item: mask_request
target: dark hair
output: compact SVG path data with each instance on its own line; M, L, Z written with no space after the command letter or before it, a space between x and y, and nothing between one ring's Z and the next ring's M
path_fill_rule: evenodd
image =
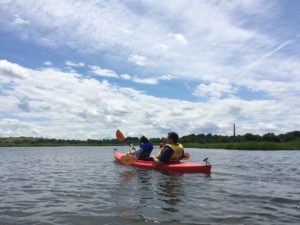
M169 132L168 134L168 138L172 139L174 143L177 143L179 139L179 137L177 133L175 132Z
M147 137L143 136L141 136L139 140L140 143L148 143L149 141Z

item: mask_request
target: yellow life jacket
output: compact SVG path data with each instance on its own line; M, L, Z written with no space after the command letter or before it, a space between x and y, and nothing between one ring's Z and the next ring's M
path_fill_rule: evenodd
M161 147L160 148L158 154L157 153L156 157L159 158L162 152L165 147L169 147L173 150L173 154L171 160L169 161L175 162L181 160L183 153L183 145L179 143L177 144L166 144Z

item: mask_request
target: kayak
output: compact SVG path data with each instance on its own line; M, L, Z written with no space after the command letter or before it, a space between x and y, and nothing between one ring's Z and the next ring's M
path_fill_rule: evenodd
M161 171L171 171L185 173L210 173L211 171L211 165L209 164L199 164L187 162L176 162L172 163L164 164L158 167L156 165L154 162L150 161L136 160L133 164L129 165L131 166L149 169L153 169ZM116 161L122 164L121 159L122 156L126 155L126 154L115 151L114 156Z

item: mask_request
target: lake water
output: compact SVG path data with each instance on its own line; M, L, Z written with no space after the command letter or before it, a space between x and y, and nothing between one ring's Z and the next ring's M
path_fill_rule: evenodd
M165 174L155 171L122 166L114 162L112 155L112 147L48 147L44 148L0 148L0 225L22 224L26 225L35 224L49 224L85 225L108 224L113 225L136 224L250 224L268 225L273 224L300 224L300 151L277 151L273 152L259 151L238 151L216 150L185 149L192 154L191 161L200 162L207 156L213 166L211 175L199 174L191 174L177 175ZM125 150L124 146L120 151Z

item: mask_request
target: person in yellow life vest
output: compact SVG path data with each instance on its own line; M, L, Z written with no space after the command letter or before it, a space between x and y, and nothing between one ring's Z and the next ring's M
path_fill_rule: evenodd
M174 132L170 132L167 137L166 144L162 145L159 150L158 154L154 157L153 156L154 163L155 161L158 165L161 164L172 162L178 162L183 158L184 154L184 150L182 144L178 143L179 138L178 134Z

